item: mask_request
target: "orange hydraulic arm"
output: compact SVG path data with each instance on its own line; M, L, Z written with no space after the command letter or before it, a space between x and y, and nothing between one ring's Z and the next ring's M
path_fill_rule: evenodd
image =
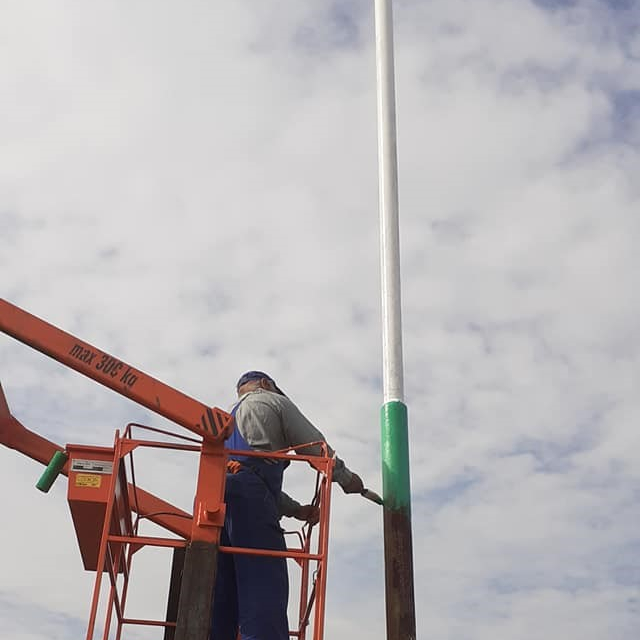
M231 425L231 416L220 409L206 405L140 371L118 359L0 298L0 330L43 353L203 437L206 442L220 447ZM0 442L25 454L46 465L60 447L25 428L10 412L0 386ZM144 515L161 526L187 539L191 538L193 523L190 515L153 495L137 488L137 503L140 515Z
M231 423L231 416L220 409L206 405L161 382L114 357L0 298L0 330L33 348L144 406L210 441L220 441L225 438Z
M1 384L0 387L0 443L8 447L18 451L47 466L56 451L61 451L63 448L27 429L11 414ZM129 496L132 507L137 510L138 514L145 517L175 534L187 539L191 538L192 524L192 518L190 514L138 487L135 488L136 498L133 494L134 488L129 484ZM61 473L67 475L67 464Z

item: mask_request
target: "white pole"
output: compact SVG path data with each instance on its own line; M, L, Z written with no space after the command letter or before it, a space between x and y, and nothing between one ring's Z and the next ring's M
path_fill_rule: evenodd
M401 306L399 243L396 124L392 5L391 0L375 0L376 51L378 122L379 191L382 292L383 378L384 402L404 401Z
M384 404L381 411L384 521L385 579L387 640L416 640L416 631L410 496L409 450L407 408L404 401L401 315L401 298L396 127L393 43L392 0L375 0L379 179L382 293L383 357Z

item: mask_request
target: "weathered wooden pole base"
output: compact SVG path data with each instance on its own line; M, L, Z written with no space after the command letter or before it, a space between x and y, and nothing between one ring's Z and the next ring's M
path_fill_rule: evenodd
M415 602L413 576L413 561L411 523L408 509L392 509L384 507L384 518L385 564L386 601L387 640L416 640Z
M176 547L173 551L173 555L169 591L167 600L166 619L167 622L177 622L178 609L183 572L185 560L186 548L182 547ZM176 631L175 627L166 627L163 640L175 640L175 635Z
M194 541L187 546L186 550L178 610L175 640L209 640L212 612L213 595L215 583L218 551L218 543Z

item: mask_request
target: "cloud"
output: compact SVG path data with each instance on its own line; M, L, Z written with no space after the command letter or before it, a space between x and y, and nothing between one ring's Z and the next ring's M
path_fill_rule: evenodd
M444 639L633 638L638 624L636 551L638 502L636 373L639 361L638 172L639 10L633 2L405 1L395 3L404 343L411 451L418 634ZM226 408L239 372L253 367L268 370L373 489L380 489L379 410L381 398L375 87L372 9L364 0L323 3L238 1L231 3L99 3L87 8L76 4L9 3L1 29L0 112L0 288L5 298L202 400ZM67 637L86 616L92 576L81 570L61 484L46 498L30 490L39 466L3 448L3 546L2 607L33 609L32 637ZM0 341L1 378L13 412L24 424L54 441L110 444L115 430L132 420L167 427L166 421L8 338ZM384 638L381 518L374 505L335 492L326 634ZM183 505L189 502L193 464L178 458L145 463L150 488ZM303 479L291 474L287 489L304 497ZM151 573L155 600L162 600L162 575ZM47 550L42 549L42 522L46 522ZM50 589L54 574L66 589ZM0 637L20 637L13 626Z
M86 624L84 620L61 614L44 608L39 605L17 599L11 594L0 593L0 611L5 622L3 634L17 640L39 640L43 638L65 638L70 631L79 635L84 633Z

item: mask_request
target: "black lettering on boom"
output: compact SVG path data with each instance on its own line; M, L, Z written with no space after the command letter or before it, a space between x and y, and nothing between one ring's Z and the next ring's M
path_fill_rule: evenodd
M115 378L124 365L123 363L115 358L106 354L103 354L100 362L96 364L96 370L102 371L105 375L106 374L110 375L110 377Z
M69 355L87 364L93 364L93 360L97 354L89 349L86 349L80 345L75 343L69 352Z
M127 370L123 374L119 380L128 387L131 388L134 386L138 379L138 376L133 373L131 367L127 367Z

